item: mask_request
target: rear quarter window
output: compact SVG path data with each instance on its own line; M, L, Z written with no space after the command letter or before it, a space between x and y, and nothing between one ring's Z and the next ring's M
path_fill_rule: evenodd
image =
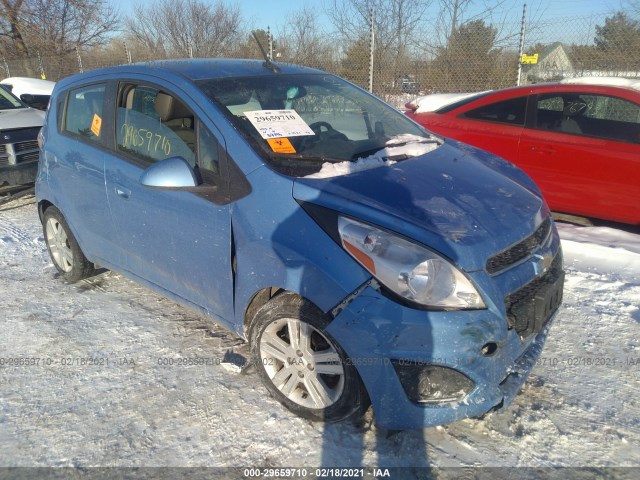
M494 103L476 108L461 115L462 118L487 121L495 123L523 126L525 122L525 118L527 97L525 96Z

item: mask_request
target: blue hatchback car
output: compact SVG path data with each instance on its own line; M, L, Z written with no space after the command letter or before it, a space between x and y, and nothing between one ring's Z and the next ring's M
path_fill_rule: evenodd
M361 415L372 404L377 425L392 429L423 428L507 407L523 384L542 349L551 321L561 302L564 278L559 237L538 187L518 168L484 151L434 135L361 88L325 72L296 66L249 60L178 60L113 67L74 76L57 82L41 135L41 159L36 186L39 212L52 261L63 277L72 282L93 274L96 264L115 270L214 319L248 341L255 366L268 391L290 410L309 419L335 421Z

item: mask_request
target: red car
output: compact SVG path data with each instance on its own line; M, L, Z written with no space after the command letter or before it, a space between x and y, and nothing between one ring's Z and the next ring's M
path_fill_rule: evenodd
M636 225L640 224L640 82L621 79L594 79L575 79L570 83L539 84L480 93L470 96L441 95L450 102L432 111L421 113L420 105L434 105L434 96L423 97L407 104L408 115L431 131L478 147L503 157L526 171L540 187L552 210L575 215L617 221Z

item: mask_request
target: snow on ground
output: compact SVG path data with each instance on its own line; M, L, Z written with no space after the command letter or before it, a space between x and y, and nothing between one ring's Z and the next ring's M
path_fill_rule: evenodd
M244 348L208 320L110 271L76 284L66 284L58 277L48 257L32 196L0 206L0 359L0 466L312 466L505 466L524 467L579 466L640 466L640 236L609 228L561 226L567 276L564 305L557 318L540 361L525 388L506 412L435 428L394 433L344 424L323 425L296 418L268 396L255 373L241 374L229 372L219 364L226 350ZM35 359L36 365L9 365L7 359ZM191 365L197 357L210 365ZM94 364L81 363L90 356Z

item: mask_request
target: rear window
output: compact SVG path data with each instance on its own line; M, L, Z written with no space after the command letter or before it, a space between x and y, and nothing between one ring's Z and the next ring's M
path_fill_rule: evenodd
M490 122L514 125L523 126L525 122L525 117L527 97L525 96L494 103L477 108L462 115L465 118L488 121Z
M435 110L434 114L435 113L446 113L460 107L477 100L486 96L492 92L483 92L476 95L469 97L463 99L453 103L444 106L439 109Z

